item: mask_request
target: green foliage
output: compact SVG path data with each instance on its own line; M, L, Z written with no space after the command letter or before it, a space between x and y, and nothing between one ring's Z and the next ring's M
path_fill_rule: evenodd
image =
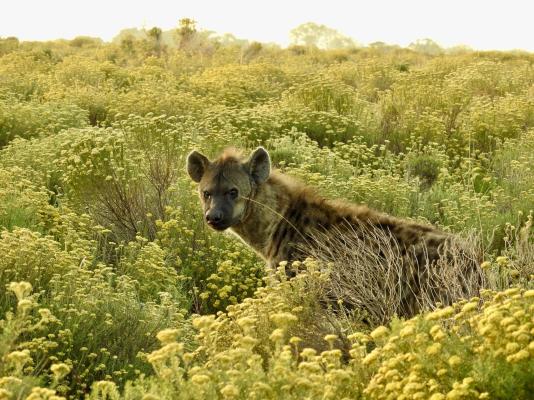
M75 105L47 103L43 104L25 103L20 103L9 101L4 101L0 103L0 147L4 146L16 137L25 138L29 138L53 134L70 127L82 127L87 125L87 112Z
M441 165L440 160L436 158L431 155L425 154L418 154L410 157L407 161L407 171L409 175L415 176L419 178L425 186L431 186L436 180L438 178Z

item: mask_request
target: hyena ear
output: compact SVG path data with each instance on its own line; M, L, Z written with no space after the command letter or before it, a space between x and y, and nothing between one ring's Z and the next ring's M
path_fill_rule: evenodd
M211 164L207 157L196 151L192 151L187 158L187 171L190 176L192 180L198 183L202 178L207 168Z
M246 167L254 180L257 184L261 184L265 182L268 178L270 174L271 166L270 158L268 153L266 149L262 147L258 147L252 154L249 159L245 164Z

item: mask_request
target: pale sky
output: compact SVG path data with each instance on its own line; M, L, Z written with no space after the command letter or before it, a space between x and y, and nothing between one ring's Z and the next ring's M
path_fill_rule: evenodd
M197 28L211 30L220 33L231 33L240 38L287 45L289 41L289 31L302 23L311 21L331 27L363 44L379 41L406 46L417 39L430 38L447 48L462 43L481 50L494 49L500 50L519 49L534 51L534 0L321 0L187 0L83 0L0 0L0 37L15 36L23 40L44 40L62 38L70 39L80 35L96 36L109 40L123 28L160 26L164 30L176 27L180 18L188 17L197 20Z

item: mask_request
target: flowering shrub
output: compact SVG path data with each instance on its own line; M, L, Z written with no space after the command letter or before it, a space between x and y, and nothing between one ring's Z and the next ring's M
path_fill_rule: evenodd
M179 331L162 331L158 336L162 347L147 356L157 375L152 379L143 378L128 385L124 394L124 398L140 398L142 393L159 398L192 398L196 396L228 398L368 398L372 399L423 398L444 399L525 398L533 390L531 377L534 371L533 328L531 318L534 302L534 292L530 290L511 289L500 293L484 291L481 298L467 300L419 316L407 321L393 321L391 325L378 327L368 334L358 332L348 335L349 349L346 358L338 347L339 335L326 333L322 352L309 347L296 333L305 333L306 314L310 312L302 284L305 279L308 284L319 278L313 274L260 291L255 297L217 317L209 316L199 317L193 321L200 346L197 351L188 352L178 340ZM291 297L296 293L304 297L304 306L289 309Z
M0 101L0 146L4 146L16 137L28 138L56 133L64 129L72 127L83 127L87 125L87 112L83 109L71 104L51 103L41 104L9 102Z

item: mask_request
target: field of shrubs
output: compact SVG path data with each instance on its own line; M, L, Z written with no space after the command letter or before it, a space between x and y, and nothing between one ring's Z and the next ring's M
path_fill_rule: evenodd
M0 41L0 399L56 400L85 398L92 399L533 399L534 386L534 54L465 51L431 55L385 45L343 50L322 50L297 45L284 49L260 43L205 41L174 47L159 43L157 35L105 43L89 38L49 42L19 42L12 37ZM277 168L314 186L327 197L348 199L397 216L424 222L478 241L484 249L483 267L489 284L477 297L434 307L408 320L395 317L383 325L362 323L357 313L322 301L329 270L313 259L303 261L304 272L289 280L283 270L266 272L264 262L233 236L210 231L204 224L195 187L185 171L185 158L195 148L212 157L229 145L249 150L259 145L267 147Z

